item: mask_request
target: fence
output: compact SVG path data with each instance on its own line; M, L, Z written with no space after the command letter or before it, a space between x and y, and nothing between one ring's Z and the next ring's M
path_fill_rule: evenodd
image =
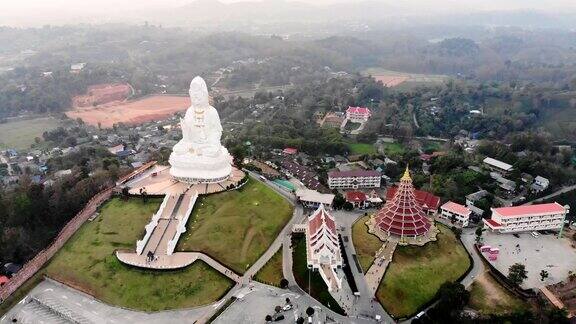
M78 214L65 225L51 244L46 248L40 252L32 259L25 264L20 271L13 276L10 281L0 288L0 303L5 300L23 284L40 270L50 258L52 258L55 254L82 225L90 216L94 214L99 206L111 197L112 193L112 188L108 188L95 195Z

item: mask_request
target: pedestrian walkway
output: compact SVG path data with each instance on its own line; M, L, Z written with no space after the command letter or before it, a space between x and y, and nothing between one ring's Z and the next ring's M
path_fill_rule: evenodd
M372 265L366 273L365 277L369 292L373 296L374 296L383 277L387 267L392 260L393 254L398 243L397 241L387 241L380 249L376 254L376 257Z

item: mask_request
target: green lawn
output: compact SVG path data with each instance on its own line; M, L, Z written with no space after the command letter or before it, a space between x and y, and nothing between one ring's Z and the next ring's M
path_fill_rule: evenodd
M159 271L143 270L127 266L119 262L113 253L117 249L135 249L136 241L143 236L145 226L161 203L161 199L152 199L145 204L138 197L125 201L114 198L102 207L100 216L92 222L86 223L56 255L46 268L47 275L57 280L79 289L109 304L145 311L155 311L179 308L188 308L206 304L218 300L233 286L233 282L202 262L196 262L184 269L173 271Z
M189 221L187 231L180 240L177 249L181 251L200 251L208 254L239 273L244 273L268 248L291 217L293 208L291 204L284 198L267 186L256 180L251 179L241 189L225 192L203 197L197 202Z
M520 311L528 308L528 305L523 301L502 287L489 273L485 272L477 278L472 285L469 306L478 311L483 315L502 315Z
M347 145L350 150L350 154L353 155L371 155L376 154L376 150L373 144L361 143L350 143Z
M255 279L260 282L268 284L279 287L281 279L283 279L282 256L282 246L265 265L265 266L261 268L255 276Z
M397 318L401 318L413 314L423 305L434 297L438 289L444 282L457 280L470 266L470 261L465 249L450 229L445 226L437 224L440 231L438 235L438 241L429 243L422 247L418 246L398 246L394 254L393 259L376 293L377 297L388 312Z
M48 117L43 118L39 118L26 120L14 121L0 124L0 149L12 148L19 149L28 149L33 144L36 137L42 138L43 132L55 129L60 123L57 119Z
M386 154L387 155L396 156L401 155L405 152L405 148L399 143L384 143L384 150Z
M344 311L333 298L328 291L328 288L320 275L317 271L312 271L307 267L306 246L306 240L304 235L300 234L292 235L293 257L293 266L292 268L294 276L298 284L302 289L310 294L314 298L324 305L328 307L335 312L344 315Z
M368 233L368 228L365 223L369 220L369 216L364 216L358 220L353 224L352 231L352 238L357 257L360 263L364 273L366 273L369 268L372 264L374 260L375 253L379 250L383 243L379 238L372 234Z

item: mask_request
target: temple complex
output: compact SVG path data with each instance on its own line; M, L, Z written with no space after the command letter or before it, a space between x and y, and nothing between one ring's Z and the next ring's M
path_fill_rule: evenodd
M392 199L388 199L382 209L372 216L368 223L371 232L378 236L382 241L391 240L399 240L399 244L413 244L422 245L431 240L436 240L437 229L434 226L432 220L428 218L421 204L417 199L408 168L406 170Z
M328 291L339 290L342 286L342 279L337 274L337 269L342 267L342 258L335 221L333 216L328 213L321 204L318 208L312 215L308 217L306 227L307 259L308 267L319 272L328 287Z

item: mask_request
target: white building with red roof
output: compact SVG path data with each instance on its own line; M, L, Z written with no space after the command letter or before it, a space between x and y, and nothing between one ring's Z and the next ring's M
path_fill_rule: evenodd
M454 224L459 226L464 227L468 226L469 222L469 218L472 212L470 209L463 205L450 201L443 204L440 208L440 212L439 217L446 220L451 222L454 220Z
M340 289L342 286L342 279L337 274L336 270L342 267L343 262L339 242L336 223L333 217L325 210L323 205L322 204L307 220L306 232L307 254L307 261L308 267L319 272L328 287L329 291Z
M379 188L381 183L381 172L374 170L351 170L349 171L332 171L328 172L328 185L330 189L347 189L370 188Z
M484 219L484 224L493 231L503 233L507 233L528 231L549 230L560 230L564 225L564 220L570 209L569 205L563 206L555 202L551 203L518 206L497 208L492 208L492 214L490 219Z
M368 108L364 107L355 107L349 106L346 111L346 117L349 121L357 123L363 123L368 121L368 120L371 116L371 112Z
M369 206L368 196L364 193L360 191L347 191L345 195L345 200L350 203L355 207L353 208L365 208Z

